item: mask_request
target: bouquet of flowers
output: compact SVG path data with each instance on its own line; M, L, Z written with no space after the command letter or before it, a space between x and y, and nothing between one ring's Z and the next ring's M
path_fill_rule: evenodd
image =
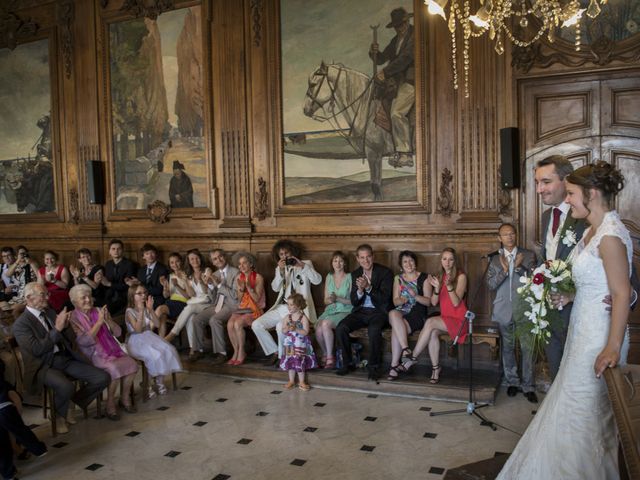
M521 341L525 342L532 347L532 351L541 350L548 342L555 324L560 321L560 315L561 305L557 310L551 302L551 294L575 294L575 286L572 279L570 265L562 260L549 260L533 270L531 277L524 276L519 279L524 285L517 289L519 297L514 307L514 316L516 320L516 332Z

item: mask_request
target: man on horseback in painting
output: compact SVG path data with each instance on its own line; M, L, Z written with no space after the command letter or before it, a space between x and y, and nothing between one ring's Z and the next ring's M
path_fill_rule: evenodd
M411 15L404 8L400 7L391 11L391 21L385 27L395 29L396 34L384 50L379 52L379 45L375 41L371 44L369 55L375 65L388 64L375 75L375 81L382 84L383 100L391 103L389 111L391 122L391 127L395 150L395 157L388 161L390 165L396 167L413 166L411 131L410 121L408 117L415 102L414 33L414 28L409 22Z

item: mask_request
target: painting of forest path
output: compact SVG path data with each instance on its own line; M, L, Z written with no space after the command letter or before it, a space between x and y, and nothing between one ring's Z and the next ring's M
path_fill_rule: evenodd
M145 18L113 23L109 27L113 149L117 210L145 209L147 204L159 199L174 207L207 207L207 171L204 147L204 136L201 8L197 6L163 13L155 20ZM182 189L177 197L175 187L178 183Z

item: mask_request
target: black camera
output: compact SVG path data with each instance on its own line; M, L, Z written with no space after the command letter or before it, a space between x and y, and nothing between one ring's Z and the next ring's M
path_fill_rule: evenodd
M297 265L297 259L293 257L288 257L287 259L286 257L285 264L288 266L293 266Z

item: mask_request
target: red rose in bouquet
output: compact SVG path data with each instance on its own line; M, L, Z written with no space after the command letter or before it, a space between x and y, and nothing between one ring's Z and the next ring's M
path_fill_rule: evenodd
M544 279L545 279L544 275L542 273L538 273L534 275L532 280L534 285L540 285L544 283Z

